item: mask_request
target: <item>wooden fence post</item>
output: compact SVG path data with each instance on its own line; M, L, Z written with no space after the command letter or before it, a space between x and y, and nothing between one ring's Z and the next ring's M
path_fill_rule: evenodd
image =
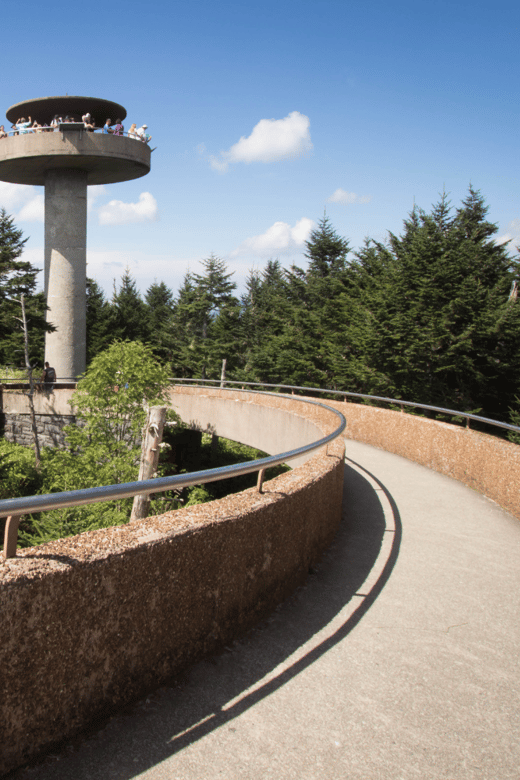
M148 480L152 478L157 470L160 448L166 416L166 407L160 407L156 406L149 409L145 426L144 431L138 481ZM150 500L150 494L137 494L134 499L130 522L145 518L149 510Z

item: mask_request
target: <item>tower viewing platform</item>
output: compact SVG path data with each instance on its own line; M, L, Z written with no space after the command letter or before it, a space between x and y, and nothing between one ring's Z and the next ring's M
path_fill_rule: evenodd
M48 306L47 319L56 327L56 331L46 335L45 359L54 366L58 377L64 379L74 379L84 372L86 365L86 314L85 310L86 268L87 185L109 184L138 178L150 172L151 149L142 139L88 130L81 117L87 113L96 121L99 130L109 118L112 126L128 114L122 105L101 98L74 96L56 96L24 101L10 107L5 115L11 124L27 120L35 121L41 126L21 128L18 134L0 140L0 181L45 187L45 292ZM55 117L69 119L50 127Z

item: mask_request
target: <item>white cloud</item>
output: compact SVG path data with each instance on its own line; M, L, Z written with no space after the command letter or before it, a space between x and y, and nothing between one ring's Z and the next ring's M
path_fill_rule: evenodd
M41 190L33 186L14 184L4 182L0 182L0 208L5 208L7 212L17 220L22 221L33 221L44 222L44 196Z
M0 181L0 208L4 208L8 211L11 211L16 208L19 204L25 200L25 194L29 188L23 185L14 184ZM30 189L33 190L32 186Z
M510 250L520 245L520 219L514 219L508 224L506 233L499 236L495 239L495 243L500 245L506 243L507 241L511 241Z
M25 203L17 215L17 219L21 221L33 221L44 222L45 204L43 194L37 194Z
M89 213L92 211L96 201L99 197L106 194L106 189L105 185L93 185L87 187L87 209Z
M124 271L128 268L132 277L136 280L137 287L143 295L154 281L163 282L176 293L182 283L185 274L188 267L194 268L199 262L197 258L177 258L170 254L153 254L141 249L129 250L107 250L100 248L87 248L87 276L96 280L105 292L109 299L112 295L114 280L118 288Z
M210 156L210 163L212 168L220 172L225 172L231 163L242 162L246 163L257 162L262 162L266 163L289 158L299 157L311 151L313 147L310 136L310 121L308 117L297 111L293 111L286 117L282 119L263 119L258 122L249 137L243 137L227 151L220 152L220 157Z
M108 225L123 224L148 221L153 221L157 219L158 211L157 200L148 192L144 192L140 194L138 203L126 203L117 200L113 200L99 209L98 213L100 225Z
M275 223L262 234L246 239L238 248L231 252L230 257L236 257L242 255L254 255L265 257L276 254L293 252L303 247L315 225L312 219L302 218L292 227L287 223L280 221Z
M334 202L346 204L352 204L359 203L357 204L367 203L371 201L371 196L360 196L353 192L348 192L340 188L339 188L328 198L328 202Z

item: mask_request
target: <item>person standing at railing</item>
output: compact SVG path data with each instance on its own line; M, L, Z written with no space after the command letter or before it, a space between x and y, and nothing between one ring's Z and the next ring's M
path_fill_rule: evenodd
M62 122L62 118L60 117L56 114L52 120L51 123L51 127L54 131L58 131L59 130L59 126Z
M124 132L124 127L119 118L117 119L116 120L116 124L113 130L113 134L117 136L122 136Z
M138 138L145 143L149 143L150 142L152 137L146 133L147 128L147 124L143 124L136 132Z
M136 124L137 123L132 123L132 124L127 134L129 138L137 139Z
M111 122L110 118L107 118L106 122L103 128L103 134L111 134L113 133L113 129L111 126Z
M54 368L50 366L48 360L45 364L44 370L41 377L41 381L46 389L50 389L56 381L56 373Z
M0 128L0 139L8 137L7 136L7 134L4 129L4 125L1 125Z
M90 113L87 112L86 114L82 116L82 120L87 131L92 132L93 132L95 126L90 114Z
M14 126L18 131L18 132L22 134L26 134L31 131L29 129L32 124L32 120L30 116L26 122L24 116L18 119Z

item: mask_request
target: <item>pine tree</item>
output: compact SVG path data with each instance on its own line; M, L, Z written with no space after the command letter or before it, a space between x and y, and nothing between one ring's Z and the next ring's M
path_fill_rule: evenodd
M87 366L91 363L92 359L98 354L108 348L114 338L112 327L110 305L106 300L103 292L95 280L87 278L86 297L86 332Z
M350 250L348 241L338 235L328 218L324 215L306 243L306 257L310 260L306 271L294 265L287 274L287 297L291 307L290 317L286 324L279 361L280 367L288 381L295 384L337 387L345 383L345 366L337 358L337 353L342 354L348 322L349 308L346 297L349 267L347 256ZM339 367L341 376L335 376Z
M23 239L23 232L14 226L14 221L3 208L0 212L0 364L24 365L24 335L18 320L21 316L20 297L24 293L29 336L29 355L31 364L39 363L43 365L44 333L55 329L44 321L46 307L43 293L36 293L38 269L34 268L30 262L21 259L24 247L28 239Z
M390 234L388 245L373 244L358 256L353 275L361 301L369 319L371 334L367 344L366 360L380 384L380 392L435 405L468 411L481 410L485 415L506 419L520 375L517 344L520 333L519 307L507 301L515 269L505 247L495 244L492 238L498 228L485 220L487 208L479 193L471 188L468 196L453 216L446 195L427 213L415 207L406 223L401 237Z
M187 271L174 304L173 319L173 328L175 335L175 348L171 359L173 375L177 377L192 377L197 375L197 361L196 348L199 320L196 304L197 296L191 272Z
M111 323L113 339L135 341L139 340L146 341L147 336L146 319L146 311L144 303L137 289L136 283L127 267L121 279L121 283L118 290L114 282L114 290L111 303Z
M152 346L154 353L164 362L171 362L175 346L175 335L173 322L174 296L172 290L163 282L154 282L147 291L145 296L146 326L147 340Z
M205 377L209 374L216 377L219 370L217 355L211 352L212 327L221 312L229 306L233 308L239 304L233 293L237 285L231 281L232 273L228 273L225 262L212 255L203 262L204 274L187 274L176 302L174 320L177 331L183 334L183 341L178 355L173 357L173 363L178 366L181 376L186 375ZM228 341L230 354L234 349L232 332L228 333ZM219 336L222 345L222 331ZM218 355L223 351L219 348Z
M324 278L341 276L347 265L347 256L350 250L348 241L340 237L332 226L329 219L325 215L318 224L317 228L312 231L309 239L306 243L306 250L305 255L309 260L307 272L307 278L311 277Z

